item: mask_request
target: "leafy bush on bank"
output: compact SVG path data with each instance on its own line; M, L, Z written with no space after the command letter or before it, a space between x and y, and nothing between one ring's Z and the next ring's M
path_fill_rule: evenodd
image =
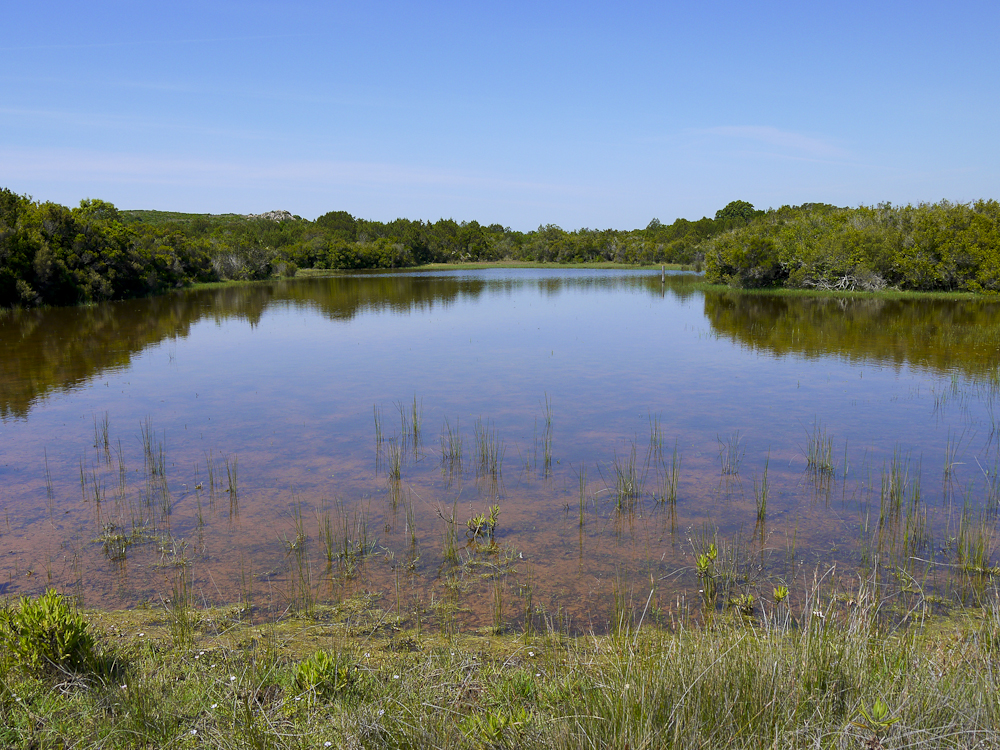
M887 288L927 291L1000 292L1000 202L981 200L971 204L938 203L899 207L888 204L850 209L816 203L770 211L733 230L712 238L704 245L707 280L744 288L780 287L875 291Z

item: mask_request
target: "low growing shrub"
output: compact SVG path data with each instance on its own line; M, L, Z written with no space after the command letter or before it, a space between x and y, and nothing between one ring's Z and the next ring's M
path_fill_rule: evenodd
M95 661L95 641L86 621L71 608L67 600L53 588L33 601L28 596L21 599L17 608L5 612L0 620L0 642L14 663L36 673L42 673L55 669L81 671L94 667Z

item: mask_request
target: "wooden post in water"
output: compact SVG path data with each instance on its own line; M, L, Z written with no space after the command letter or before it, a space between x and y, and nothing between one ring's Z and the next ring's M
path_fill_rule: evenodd
M661 284L665 284L665 265L661 265Z

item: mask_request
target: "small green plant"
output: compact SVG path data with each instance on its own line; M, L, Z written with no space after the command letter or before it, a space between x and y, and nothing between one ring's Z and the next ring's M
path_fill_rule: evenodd
M467 521L468 531L470 538L474 540L484 538L491 543L495 540L495 532L500 513L500 509L499 505L495 504L489 507L488 514L484 513L477 514Z
M718 554L717 546L713 543L710 543L705 552L698 555L696 559L696 568L697 574L702 583L702 593L706 603L714 602L717 588L715 570L715 564Z
M731 599L730 604L741 614L748 617L754 615L755 597L750 593L741 594Z
M787 599L789 592L787 588L783 584L773 588L773 598L775 603L778 604L782 602Z
M867 711L863 705L859 707L858 711L864 722L852 721L854 726L864 729L872 735L867 744L869 748L880 748L884 747L881 741L888 728L899 721L900 717L890 718L890 708L878 697Z
M490 748L499 747L515 747L519 745L517 740L531 721L531 716L524 707L513 708L508 712L501 709L497 709L488 713L471 715L462 721L462 728L468 739L474 743L476 747Z
M17 609L7 613L0 622L0 644L15 657L15 661L35 672L42 673L54 670L86 671L95 665L95 640L87 628L87 622L71 608L67 600L54 589L49 589L46 593L34 600L27 597L21 599Z
M321 650L298 664L294 672L294 681L296 689L311 703L319 701L326 701L351 695L355 695L361 692L365 675L360 667L344 654Z

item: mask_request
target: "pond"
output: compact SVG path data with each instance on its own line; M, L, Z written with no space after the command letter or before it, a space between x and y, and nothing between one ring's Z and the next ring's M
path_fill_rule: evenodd
M157 298L71 309L14 312L0 316L0 595L21 595L54 586L95 607L241 603L277 613L364 592L412 622L444 627L551 627L602 632L627 617L666 621L694 602L718 609L751 593L760 602L784 585L797 597L815 577L878 575L928 599L970 600L993 573L998 505L1000 308L994 300L819 298L746 294L704 287L696 275L624 270L489 269L470 271L357 274L188 291Z

